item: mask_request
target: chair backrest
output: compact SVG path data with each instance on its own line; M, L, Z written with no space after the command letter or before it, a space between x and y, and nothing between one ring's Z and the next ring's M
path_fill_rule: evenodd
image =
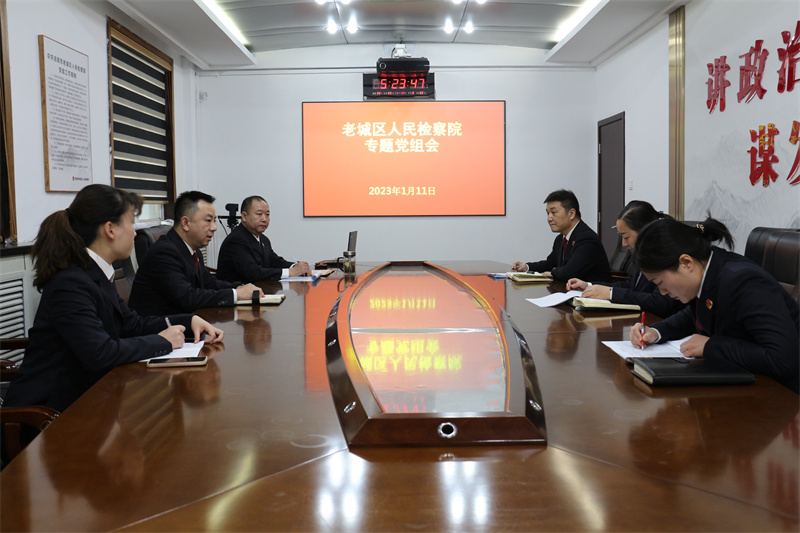
M785 231L778 233L772 233L770 237L766 239L763 256L763 268L772 274L794 299L800 298L800 231Z
M135 277L135 271L131 257L127 258L128 259L115 261L112 265L115 269L114 278L114 282L118 293L123 300L127 303L129 299L133 281Z
M781 234L788 232L800 232L800 229L792 228L755 227L750 233L747 238L744 255L758 264L763 266L764 262L764 252L767 245L767 241Z
M51 423L60 414L57 410L44 406L28 406L0 407L0 441L3 445L0 449L0 466L4 466L21 452L28 443ZM4 382L10 382L16 376L19 366L12 361L0 359L0 379ZM12 338L10 339L0 339L0 345L4 348L18 347L23 348L28 346L29 338ZM0 398L0 405L2 405L2 398Z
M44 406L24 406L20 407L0 407L0 432L2 440L2 458L3 466L15 458L35 436L48 427L60 414L57 410Z
M134 245L137 264L140 266L148 250L157 240L168 233L172 226L168 225L158 225L145 228L136 229L136 236L134 241Z
M622 237L618 235L615 248L612 252L609 257L609 264L612 271L617 270L622 270L621 265L625 257L626 251L628 250L622 247Z

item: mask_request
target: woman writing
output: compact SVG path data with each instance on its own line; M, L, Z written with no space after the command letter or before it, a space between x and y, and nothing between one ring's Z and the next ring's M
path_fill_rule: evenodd
M164 318L139 316L120 299L113 282L113 261L129 258L135 237L134 219L143 205L140 196L104 185L94 184L81 189L68 209L51 214L43 221L31 253L36 271L33 284L43 293L29 336L29 345L18 374L10 385L4 405L45 405L62 411L114 367L167 353L183 345L185 330L190 328L197 340L206 332L208 343L222 340L223 332L197 316L186 314Z
M690 336L680 347L684 356L726 359L752 372L770 376L797 393L800 383L800 312L797 304L772 276L755 263L739 255L711 245L715 241L723 240L728 247L732 247L733 240L729 231L720 221L709 218L695 227L672 220L659 220L645 227L639 234L633 259L644 274L661 292L690 305L678 313L641 331L643 326L638 324L631 330L631 341L638 347L642 338L646 344L675 340Z
M567 290L583 290L582 297L600 299L622 304L638 304L644 311L652 313L660 317L667 317L679 311L684 307L682 303L660 293L654 284L647 279L637 268L630 272L626 280L614 283L598 283L594 284L575 278L568 280L567 285ZM634 200L628 203L619 214L616 224L616 229L622 240L622 246L632 252L637 241L638 234L648 223L668 216L655 210L651 204L645 201Z

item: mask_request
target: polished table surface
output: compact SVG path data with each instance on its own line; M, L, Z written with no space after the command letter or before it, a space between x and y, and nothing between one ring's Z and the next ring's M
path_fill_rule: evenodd
M800 397L768 378L759 376L753 386L648 388L633 377L622 359L601 343L606 340L624 340L636 318L611 318L607 312L583 315L566 306L539 308L524 299L564 290L563 283L524 286L490 279L485 272L504 271L508 266L497 262L432 262L456 272L506 309L532 350L547 419L547 445L348 449L335 412L326 371L324 329L330 307L349 283L338 273L317 283L293 283L279 308L204 309L201 314L226 332L223 346L203 348L211 357L207 368L147 370L142 362L115 369L71 406L0 474L0 530L5 531L754 531L798 531L800 527ZM282 290L279 283L262 283L267 293ZM380 264L359 264L360 273Z

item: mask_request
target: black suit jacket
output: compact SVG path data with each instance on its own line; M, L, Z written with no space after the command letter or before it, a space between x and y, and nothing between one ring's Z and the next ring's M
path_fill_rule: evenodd
M564 259L562 262L562 244L564 236L560 234L555 238L551 254L544 260L536 262L527 263L529 271L545 272L550 271L555 279L567 281L571 278L578 278L586 281L597 282L608 282L612 281L610 268L605 250L599 237L590 227L581 220L575 227L568 243Z
M626 304L637 304L645 311L656 315L661 318L666 318L678 312L684 308L685 304L666 295L662 295L656 285L648 280L639 270L634 268L630 270L626 280L613 283L601 283L613 288L611 302Z
M797 304L772 276L755 263L737 254L715 247L699 298L692 301L684 310L652 326L661 333L661 342L680 339L698 332L709 337L702 357L726 359L752 372L769 376L797 392L800 384L800 311ZM696 327L695 318L699 320L701 331Z
M129 300L130 307L145 316L192 312L196 309L235 305L233 290L236 284L216 279L207 269L200 258L199 270L195 268L194 258L174 228L152 245L136 273Z
M280 280L282 273L282 269L291 267L292 263L275 253L268 238L261 233L257 242L254 237L241 223L227 236L221 245L218 258L217 277L222 280L252 283L264 280Z
M127 306L98 266L92 260L90 268L85 270L77 266L60 271L46 285L29 336L30 342L17 375L10 385L4 405L45 405L62 411L114 367L148 358L166 354L172 351L170 342L156 334L166 328L166 321L161 317L141 317ZM190 328L192 315L170 316L172 322Z

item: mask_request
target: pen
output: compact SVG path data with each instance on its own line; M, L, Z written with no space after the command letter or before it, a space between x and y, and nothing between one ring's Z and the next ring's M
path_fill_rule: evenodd
M168 317L165 317L165 319L167 327L171 327L172 325Z
M640 342L640 349L644 349L646 345L644 340L645 328L645 313L643 310L641 319L642 323Z

